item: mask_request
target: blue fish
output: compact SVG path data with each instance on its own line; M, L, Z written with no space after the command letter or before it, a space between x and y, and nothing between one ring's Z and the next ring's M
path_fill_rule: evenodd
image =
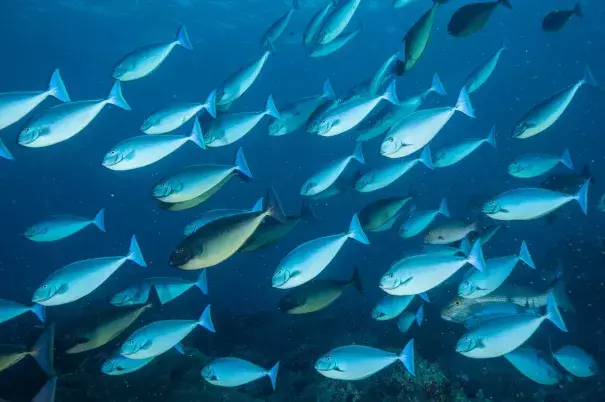
M266 376L270 379L274 391L276 388L276 379L279 368L279 361L271 369L265 369L259 366L239 358L228 357L217 359L204 367L201 372L202 377L211 384L226 387L234 387L243 385L249 383Z
M27 228L23 235L30 240L37 242L50 242L62 239L70 236L82 230L89 225L94 225L103 232L106 232L104 223L105 209L103 208L97 213L93 219L89 219L73 216L55 216L33 225Z

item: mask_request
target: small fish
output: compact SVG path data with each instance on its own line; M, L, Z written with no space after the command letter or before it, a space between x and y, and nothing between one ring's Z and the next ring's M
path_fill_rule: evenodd
M582 7L579 1L572 10L555 10L548 13L544 18L542 22L542 29L547 32L557 32L562 30L570 19L574 16L581 18L583 18Z
M384 231L390 229L401 215L403 207L413 198L410 195L405 197L391 197L377 200L365 206L359 213L360 222L364 231L370 231L375 232Z
M542 357L540 352L535 349L528 347L521 347L502 356L508 361L523 375L535 382L544 385L553 385L559 383L562 376L547 360Z
M37 393L32 400L32 402L55 402L55 397L57 385L57 377L54 377L47 381L47 382Z
M398 296L387 294L380 299L372 312L372 318L379 321L384 321L394 319L398 317L409 305L414 298L414 295Z
M360 23L357 29L348 33L344 33L332 41L328 43L324 44L318 44L314 46L310 47L308 55L312 58L318 58L327 56L332 54L344 47L345 45L361 33L363 32L363 27L361 23Z
M230 216L261 210L262 206L263 199L261 197L255 204L252 208L248 210L242 209L223 209L211 210L206 212L202 215L197 218L186 225L184 231L185 236L188 236L207 224L218 219Z
M262 47L271 49L274 43L278 40L285 30L291 18L294 11L300 10L299 1L297 0L292 0L292 7L289 11L274 22L267 30L263 35L261 39L260 43Z
M404 175L420 162L430 169L433 169L433 163L430 152L429 146L427 145L419 157L415 159L404 160L370 170L361 176L355 183L355 189L360 192L365 193L376 191L386 187L392 184Z
M222 147L236 142L247 134L261 121L263 117L267 115L279 120L281 117L274 103L271 95L267 98L266 109L260 112L247 112L227 114L223 114L211 122L203 136L206 147Z
M290 252L280 263L272 277L272 287L280 289L290 289L301 285L311 280L321 273L330 263L336 256L349 238L351 238L363 244L369 245L369 241L362 229L356 213L352 219L348 232L324 237L312 240L302 244Z
M32 301L46 306L57 306L75 301L89 294L101 285L128 260L135 262L138 266L147 267L142 255L135 236L133 236L131 240L129 251L126 256L97 258L93 259L84 260L72 263L52 273L38 288L35 292Z
M573 166L570 155L569 150L566 149L561 157L557 157L545 154L527 154L519 157L509 164L508 168L508 172L511 176L519 178L533 178L547 173L554 168L557 164L561 163L567 168L573 171Z
M216 103L220 110L224 111L228 108L248 90L258 77L271 53L270 51L265 51L260 59L243 68L239 69L226 78L224 82L219 87L217 92Z
M358 345L339 347L331 351L316 361L315 368L319 373L326 377L334 379L352 381L365 379L398 361L402 362L409 373L413 376L415 375L414 358L414 341L412 338L399 355L370 347Z
M211 116L216 118L216 108L215 104L216 98L216 89L209 94L205 103L182 103L158 110L146 118L142 124L140 130L146 134L162 134L170 132L179 128L197 115L201 110L206 109Z
M146 359L154 357L164 353L177 345L199 325L211 332L216 332L211 317L211 309L209 304L204 310L199 320L167 320L157 321L147 325L139 329L129 336L119 349L121 355L130 359Z
M94 225L103 232L106 232L104 223L105 209L103 208L97 213L93 219L89 219L73 216L55 216L31 226L24 231L24 236L30 240L37 242L50 242L59 240L70 236L82 230L90 225Z
M409 115L391 127L387 133L381 145L380 154L388 158L400 158L411 154L419 150L428 144L442 129L458 110L471 118L475 117L466 89L462 87L456 104L452 107L444 107L417 111Z
M414 322L416 322L420 328L424 319L424 305L421 305L415 314L410 312L404 312L398 317L397 322L397 326L400 332L404 334L408 331Z
M399 51L398 53L391 55L380 67L376 72L373 77L369 84L368 89L368 95L374 96L381 92L381 88L385 86L395 78L394 71L395 66L399 56Z
M500 287L509 276L519 261L523 261L526 265L535 270L536 268L526 244L523 240L518 256L514 255L489 259L486 262L486 268L485 272L479 272L472 270L467 273L458 287L458 295L465 298L478 298L486 296Z
M108 103L125 110L131 110L129 105L123 97L119 80L113 86L110 93L106 99L71 102L57 105L43 111L29 120L19 134L18 139L18 143L23 146L31 148L38 148L51 146L69 139L75 136L87 127Z
M379 287L387 293L393 295L414 295L429 291L442 283L461 269L465 264L470 264L480 271L485 271L485 263L480 243L476 242L472 248L468 256L433 254L418 255L407 257L397 262L381 277Z
M361 0L346 0L344 1L339 1L336 9L329 14L322 25L320 30L316 37L316 43L321 44L326 44L331 42L341 35L341 33L345 30L355 13L361 2Z
M211 384L224 387L237 387L257 380L265 376L269 378L274 392L276 387L276 379L279 368L279 361L273 367L268 370L247 361L238 358L228 357L216 359L202 369L201 375L205 380Z
M279 302L278 307L282 312L295 315L311 313L322 310L335 302L349 285L353 285L359 293L363 293L363 286L359 272L356 266L351 279L347 281L337 280L316 280L301 286L294 288L286 293Z
M45 306L38 304L34 304L31 306L27 306L17 303L8 300L0 299L0 324L22 315L28 312L31 312L36 315L40 322L45 323Z
M539 218L548 214L556 210L562 206L573 200L578 202L584 214L587 214L587 196L590 180L587 180L577 193L573 195L564 194L549 190L540 188L524 188L508 191L498 196L484 204L482 211L488 216L493 219L510 221L515 220L529 220Z
M152 357L143 359L131 359L118 354L116 354L108 359L104 362L101 368L101 372L108 375L115 376L127 374L134 372L140 369L150 363L156 356Z
M328 165L312 176L302 186L300 194L304 196L312 196L322 192L328 188L337 181L351 161L355 160L362 164L365 164L365 160L363 156L361 144L357 142L353 155L338 159L329 163Z
M443 245L454 243L462 240L472 233L478 233L480 230L477 222L470 222L457 220L453 220L438 225L427 232L424 239L425 243Z
M399 235L405 238L411 238L421 233L433 222L438 215L442 215L448 218L450 215L445 197L440 204L439 209L426 211L417 211L414 209L409 219L405 221L398 231Z
M110 150L103 158L102 165L111 170L120 171L136 169L150 165L168 156L185 144L190 141L194 143L200 148L205 149L204 141L198 120L196 119L190 136L170 135L145 135L133 137L125 140L119 143Z
M429 41L436 16L438 6L446 2L443 0L433 0L433 6L422 15L406 33L402 40L404 49L403 56L398 61L396 68L396 74L400 76L409 71L414 67L422 55Z
M507 41L503 41L500 49L492 56L488 60L482 64L470 74L466 81L465 86L469 94L470 94L478 90L490 78L496 67L498 63L499 59L503 52L509 50Z
M474 138L466 139L456 144L442 147L440 148L434 153L433 157L434 167L441 168L454 165L467 157L485 143L490 145L497 150L495 136L495 126L494 126L487 137L482 139Z
M303 43L306 47L312 45L316 43L316 39L324 22L328 15L333 9L336 5L336 1L333 0L328 2L325 7L317 11L309 21L303 33Z
M45 91L16 92L0 93L0 130L10 126L23 118L36 108L47 98L51 96L63 102L71 102L60 74L59 69L55 69L51 77L48 87Z
M165 60L171 52L177 45L189 50L194 50L184 26L180 26L175 39L171 42L167 42L149 45L138 49L128 54L119 61L115 68L112 75L114 79L121 81L130 81L142 78L148 75L157 69Z
M514 303L504 302L495 302L491 303L486 303L478 305L477 307L472 309L472 311L462 323L467 329L482 324L491 319L496 317L517 315L524 314L530 314L541 315L540 308L526 308Z
M574 376L583 378L592 376L596 374L598 370L598 366L594 358L583 350L575 346L566 346L553 353L553 356L562 367Z
M457 37L467 37L477 32L482 29L490 18L495 9L500 5L512 10L512 7L509 0L496 0L491 2L473 3L463 6L454 13L449 21L447 29L450 35Z
M31 349L24 346L14 345L0 345L0 373L18 363L26 357L29 356L33 357L44 372L50 376L54 376L54 325L49 325L44 331Z
M560 118L571 102L580 88L585 84L594 87L598 87L598 83L594 78L589 68L586 67L583 78L576 83L568 87L563 89L547 98L536 105L528 112L524 115L514 128L513 137L520 139L525 139L541 133L550 127Z
M563 332L568 332L558 309L552 293L548 298L547 311L545 315L526 314L497 317L487 321L481 325L472 328L457 342L456 351L464 356L472 358L490 358L504 355L513 351L523 344L534 334L544 321L549 320Z

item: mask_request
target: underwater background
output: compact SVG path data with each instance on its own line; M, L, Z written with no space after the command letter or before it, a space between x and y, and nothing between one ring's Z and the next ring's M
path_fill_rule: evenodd
M177 276L194 281L198 274L169 267L167 258L181 239L183 227L203 210L222 208L248 208L272 186L289 215L297 214L301 206L300 185L322 165L352 152L356 142L349 133L331 139L300 132L281 137L268 137L266 120L236 144L204 152L187 143L177 154L140 171L116 172L102 168L100 161L113 144L139 133L140 122L152 111L173 101L202 101L229 73L261 56L260 37L269 25L290 8L290 2L275 0L3 0L0 4L1 92L44 88L50 72L59 67L73 100L105 98L113 82L111 71L121 56L139 46L171 39L180 25L186 25L195 51L176 50L151 77L124 85L124 94L133 111L127 112L108 106L82 134L53 148L29 149L15 145L20 124L3 131L2 138L15 156L15 163L0 161L1 217L0 296L28 305L35 287L54 270L74 261L100 256L123 255L135 233L149 266L146 270L129 263L87 298L50 311L48 320L57 322L56 368L59 375L56 401L555 401L605 401L604 373L548 388L523 377L503 359L468 360L453 349L463 329L440 319L440 311L455 295L460 273L431 294L422 328L413 328L417 355L417 377L413 378L397 366L360 382L339 382L322 377L313 368L313 361L332 348L347 344L364 344L399 351L409 339L391 322L374 321L370 311L383 294L376 284L389 265L409 249L422 243L422 238L404 239L389 232L370 234L370 247L348 243L321 278L348 279L357 265L365 287L362 295L351 288L329 308L307 316L284 315L276 306L282 294L271 286L271 276L282 258L301 242L346 230L352 215L377 196L349 191L345 195L311 202L318 221L300 224L276 246L251 253L240 253L208 271L209 296L193 291L143 318L146 322L163 317L195 319L206 304L212 303L216 334L195 330L184 342L188 357L171 351L136 373L120 377L102 376L98 371L103 352L69 356L60 353L72 321L87 320L123 286L149 276ZM521 240L527 240L539 272L517 267L509 283L547 289L559 261L565 268L565 282L576 312L564 315L570 332L564 335L549 325L531 338L530 344L542 350L571 341L605 363L605 256L600 241L605 214L595 208L605 189L605 93L591 88L582 88L560 121L546 135L520 142L510 136L516 121L539 100L580 79L587 64L599 80L605 81L605 4L595 0L583 0L584 16L553 36L539 29L542 17L556 7L573 7L568 0L512 1L513 10L499 8L481 33L464 39L450 37L445 28L451 15L464 2L453 0L439 8L431 39L417 67L396 81L400 99L427 89L434 73L438 73L449 95L445 99L431 94L424 107L451 105L469 73L498 49L505 38L509 45L491 79L471 98L478 119L455 116L430 147L453 142L457 138L486 136L495 123L499 149L483 148L452 169L413 169L404 179L379 192L382 197L416 194L415 204L429 210L446 196L453 216L490 222L468 206L474 197L494 195L519 184L506 173L506 164L522 151L558 154L569 148L577 171L588 165L593 180L587 218L575 204L563 208L553 222L538 220L508 224L484 249L486 256L515 253ZM300 0L301 10L296 12L257 81L231 111L263 111L267 96L272 93L277 107L300 98L319 94L327 77L338 95L371 76L384 60L399 49L402 35L430 5L430 0L421 0L395 11L388 0L363 0L354 18L363 22L363 33L335 54L319 59L309 58L300 42L305 24L324 1ZM249 184L235 178L199 208L181 212L161 211L149 191L163 175L195 163L231 163L241 145L255 178ZM212 357L236 355L266 367L283 362L275 394L264 380L233 389L214 387L204 382L198 372ZM26 227L46 217L63 213L89 217L106 207L107 235L93 229L56 243L34 244L21 235ZM47 379L31 360L0 374L0 398L16 402L30 400ZM35 317L26 316L1 326L0 343L31 345L37 336ZM368 165L380 162L379 142L363 143ZM179 130L187 135L189 124Z

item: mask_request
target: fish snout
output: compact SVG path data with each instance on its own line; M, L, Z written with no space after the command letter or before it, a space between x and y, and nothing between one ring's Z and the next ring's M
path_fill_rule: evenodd
M190 248L183 247L179 247L174 250L170 257L169 261L169 265L178 267L184 265L188 262L193 258L193 254Z

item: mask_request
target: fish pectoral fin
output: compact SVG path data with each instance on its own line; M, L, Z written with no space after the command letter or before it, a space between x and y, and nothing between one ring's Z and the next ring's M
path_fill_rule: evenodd
M174 191L177 192L178 192L182 191L184 187L184 183L180 181L178 185L174 187Z
M502 208L497 212L508 213L509 213L509 210Z
M69 285L67 284L62 284L57 290L56 294L65 294L69 289Z
M116 371L123 371L125 370L124 367L123 367L119 365L117 366L116 367Z
M337 366L335 366L333 370L336 371L340 372L344 372L346 371Z
M402 280L401 285L404 285L410 283L413 279L413 277L410 277L406 278L403 282Z
M290 275L291 279L293 277L299 276L301 273L301 271L299 270L294 270L296 271L292 271Z
M152 344L152 341L151 340L147 340L142 346L141 344L141 349L142 349L146 350L150 348Z
M134 159L135 155L135 151L134 150L130 150L129 152L124 155L124 159L126 160L130 160Z
M475 349L485 349L486 346L485 345L482 339L480 339L476 342Z

